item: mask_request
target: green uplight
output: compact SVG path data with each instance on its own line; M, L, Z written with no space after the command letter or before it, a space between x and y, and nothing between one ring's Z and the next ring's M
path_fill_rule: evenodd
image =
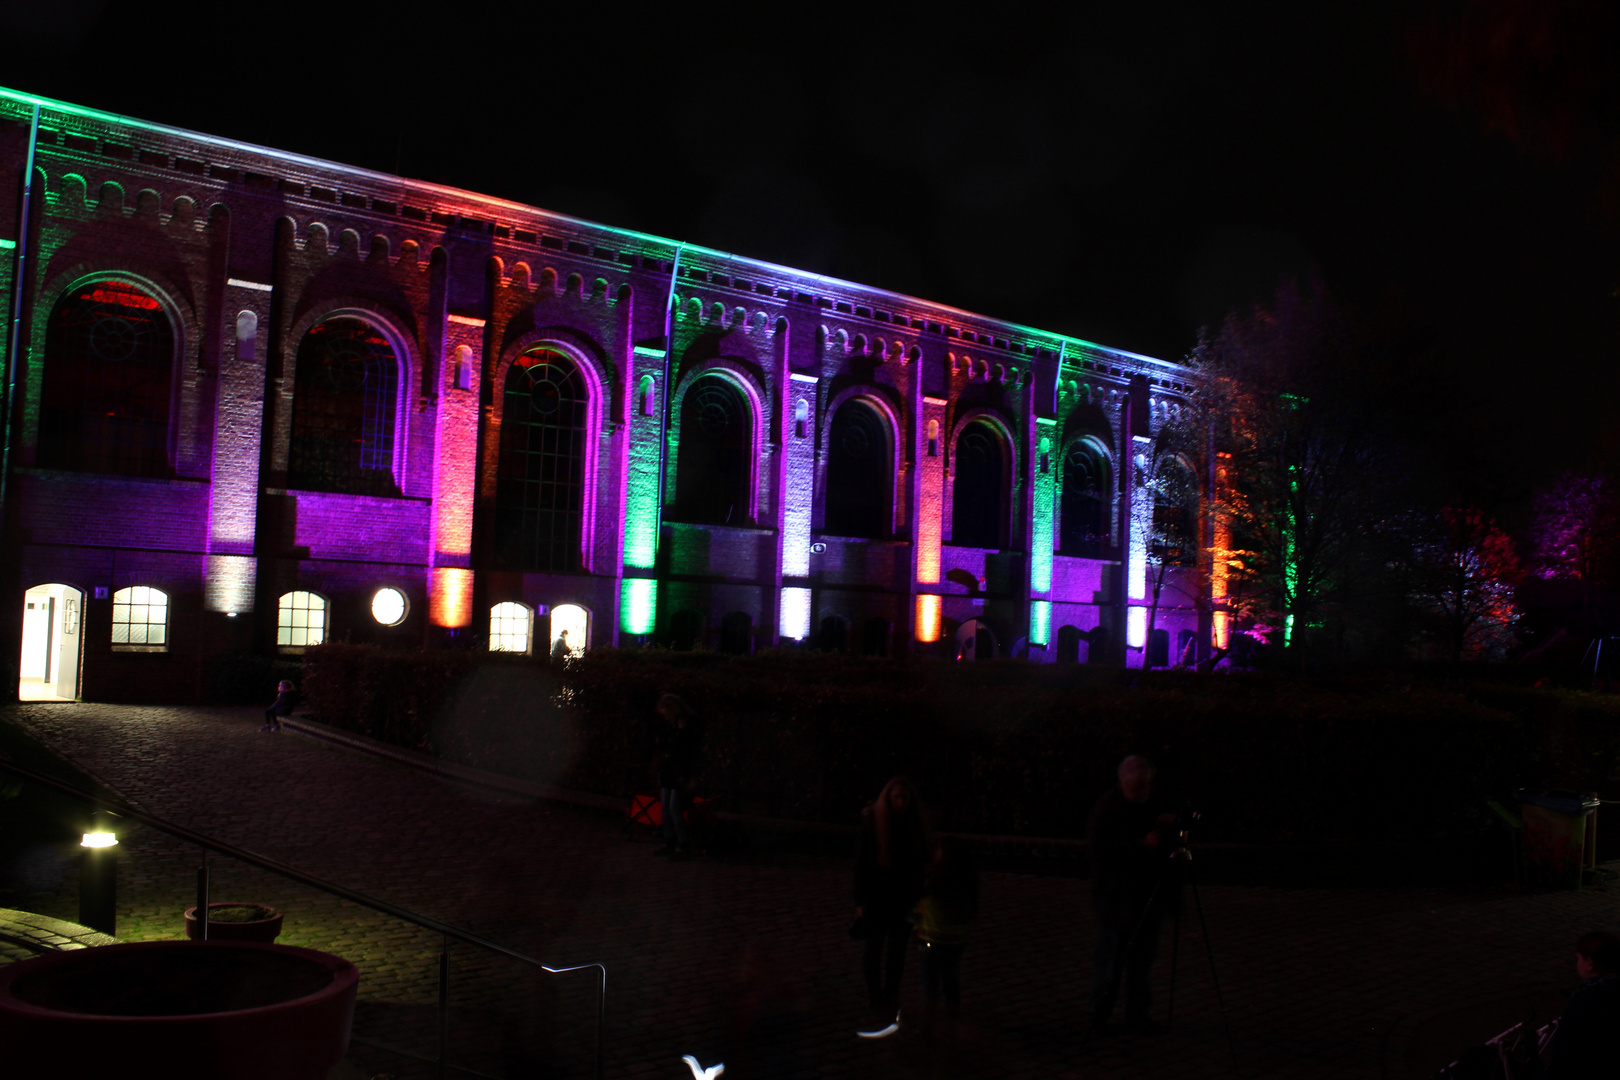
M1051 590L1053 564L1053 520L1055 471L1053 449L1056 420L1038 419L1039 447L1034 479L1034 501L1031 544L1031 590L1045 594Z
M622 581L620 604L620 629L626 633L640 635L651 633L654 628L656 612L657 580L650 578L627 578Z
M1029 644L1045 646L1049 643L1051 616L1051 606L1050 602L1042 600L1031 601L1030 614L1030 621Z

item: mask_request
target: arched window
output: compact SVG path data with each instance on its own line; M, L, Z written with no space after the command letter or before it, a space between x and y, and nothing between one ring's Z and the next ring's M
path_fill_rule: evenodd
M1198 542L1198 490L1191 471L1179 457L1167 455L1160 458L1152 481L1153 513L1153 535L1151 543L1157 550L1156 554L1172 565L1196 566Z
M555 656L558 652L560 644L568 650L563 658L580 656L589 644L589 611L573 603L553 607L550 619L550 637L549 654Z
M751 505L749 486L752 474L753 439L751 411L739 390L725 377L707 374L694 381L682 401L674 514L681 521L708 524L746 524L750 521Z
M278 605L277 646L292 648L323 644L327 627L327 601L323 596L307 591L294 591L281 595Z
M1064 459L1062 481L1060 533L1060 552L1066 555L1099 558L1105 553L1108 531L1108 479L1107 468L1100 454L1083 439L1072 444Z
M879 537L888 535L891 530L891 500L893 485L893 459L887 422L871 404L859 400L844 402L835 415L830 428L826 474L825 531L834 535L853 537Z
M145 586L131 586L116 591L113 596L112 641L113 646L167 650L168 596L160 590Z
M497 564L506 569L534 571L576 571L580 566L588 397L586 379L573 360L556 350L536 347L516 359L505 379L497 476L495 542Z
M954 492L952 507L952 544L985 548L1000 548L1003 543L1003 515L1007 469L1002 441L992 426L980 420L966 425L957 441Z
M168 442L172 376L175 354L173 328L159 301L131 282L103 279L71 290L58 301L48 323L41 405L37 462L41 467L154 477L169 475Z
M505 602L492 606L490 616L489 649L493 651L506 651L528 654L532 647L533 613L526 605L514 602Z
M337 317L318 324L307 333L299 346L296 363L288 485L298 489L359 494L392 494L397 491L393 470L398 362L392 345L375 326L357 317Z

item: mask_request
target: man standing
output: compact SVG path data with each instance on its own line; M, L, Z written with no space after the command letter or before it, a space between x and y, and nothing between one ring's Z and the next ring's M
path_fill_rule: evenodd
M1168 862L1175 843L1171 829L1177 819L1153 789L1155 768L1147 758L1132 754L1117 767L1118 785L1099 800L1088 821L1087 842L1093 868L1093 894L1099 927L1092 992L1092 1031L1106 1035L1122 981L1126 982L1126 1031L1150 1035L1156 1028L1149 1016L1152 1000L1148 977L1157 954L1162 913L1178 903L1179 891Z

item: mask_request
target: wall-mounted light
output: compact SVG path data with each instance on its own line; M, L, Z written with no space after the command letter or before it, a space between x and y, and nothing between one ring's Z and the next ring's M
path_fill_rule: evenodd
M826 549L826 544L821 542L817 542L810 545L810 552L817 554L824 553Z

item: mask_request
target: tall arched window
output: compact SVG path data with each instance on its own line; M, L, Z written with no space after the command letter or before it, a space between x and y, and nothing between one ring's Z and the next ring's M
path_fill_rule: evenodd
M166 594L157 589L146 586L132 586L114 591L111 642L116 647L130 647L131 652L143 649L158 651L167 651L167 624L169 600Z
M1196 566L1198 538L1198 490L1192 472L1178 456L1166 455L1158 460L1153 481L1153 543L1162 553L1162 557L1172 565Z
M393 471L398 360L391 344L375 326L357 317L338 317L322 322L309 331L300 344L296 364L288 485L299 489L360 494L393 494L396 490Z
M580 568L584 470L589 397L585 377L571 358L555 350L541 347L526 352L513 363L505 379L497 476L495 542L497 563L505 569L572 572Z
M866 401L852 400L844 403L834 416L829 435L826 476L825 531L835 535L853 537L879 537L888 535L891 529L891 501L893 485L893 461L888 425L876 409Z
M126 281L102 280L72 289L57 302L48 323L37 460L42 467L152 477L169 475L168 440L172 377L175 356L173 328L159 301L139 287Z
M1007 468L1002 440L991 424L976 420L964 428L957 441L954 492L952 507L952 544L985 548L1000 548L1003 544L1003 525Z
M1060 551L1066 555L1099 558L1104 554L1108 533L1108 470L1100 454L1083 439L1071 445L1064 459L1061 496Z
M278 600L278 615L277 642L279 647L296 648L323 644L327 625L327 600L318 594L302 590L285 593Z
M709 524L748 524L751 508L749 485L752 474L753 439L751 411L739 390L725 377L705 374L692 384L682 401L674 513L681 521Z

